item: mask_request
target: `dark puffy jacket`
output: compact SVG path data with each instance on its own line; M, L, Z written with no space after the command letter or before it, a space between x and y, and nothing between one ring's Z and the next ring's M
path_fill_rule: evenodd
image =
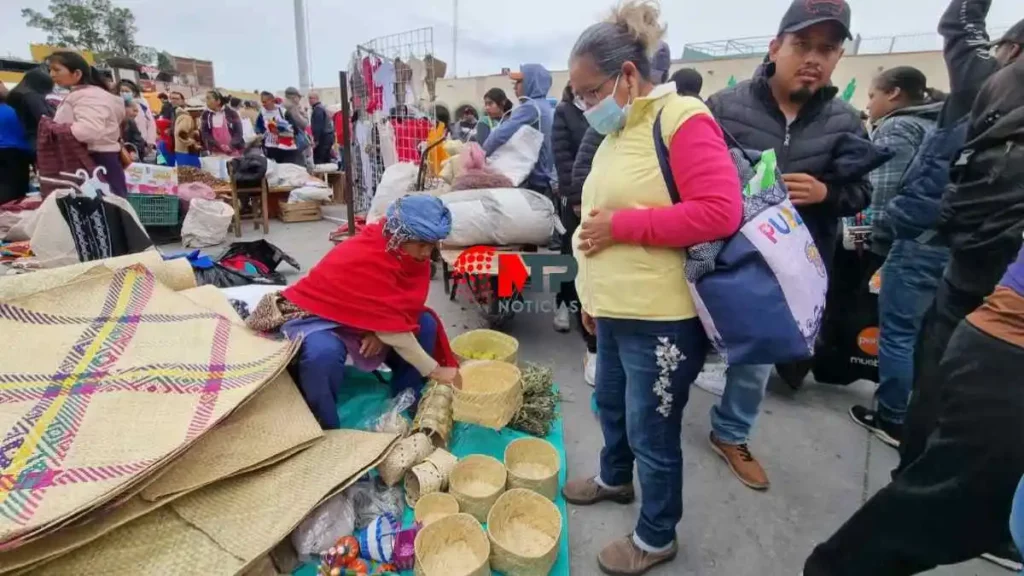
M966 147L950 173L953 184L943 195L938 230L951 246L951 263L946 275L947 279L958 288L981 297L989 294L1020 248L1024 231L1024 93L1019 88L1024 85L1024 60L1020 60L994 74L980 91L971 113Z
M318 102L312 108L310 121L314 139L318 146L325 145L330 142L332 145L335 140L334 125L326 108L323 104Z
M969 114L975 99L984 82L998 70L999 65L992 55L985 21L993 0L953 0L940 20L938 31L944 39L943 53L949 75L950 92L940 117L939 126L943 127L954 124Z
M564 196L579 197L582 189L582 182L578 183L580 191L574 191L573 168L578 151L589 126L582 112L570 101L563 100L556 108L555 112L552 137L552 143L559 186L559 193Z
M837 88L830 86L819 90L803 107L789 126L770 89L769 78L774 72L774 65L766 64L759 67L753 78L721 91L711 97L707 103L717 120L744 148L756 150L775 149L782 173L805 173L818 179L827 185L828 191L825 201L817 205L801 207L799 211L817 245L826 265L830 267L838 239L840 217L854 215L869 205L872 187L866 176L852 181L828 181L827 176L831 171L836 146L846 134L867 140L868 136L857 111L847 103L836 99Z
M591 170L594 157L605 137L592 128L588 128L583 137L572 168L572 194L566 197L566 204L570 206L581 204L581 197L584 184Z

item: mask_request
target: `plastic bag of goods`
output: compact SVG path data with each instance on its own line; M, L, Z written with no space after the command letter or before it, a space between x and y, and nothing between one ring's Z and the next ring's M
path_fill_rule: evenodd
M355 528L355 511L351 500L346 493L341 493L329 499L314 510L291 534L291 541L296 551L303 559L326 552L339 538L354 534Z
M452 213L452 229L445 243L454 246L531 244L546 245L554 231L565 233L553 204L547 197L529 190L516 188L454 191L441 197Z
M190 208L184 220L181 231L183 246L190 248L199 248L221 244L225 239L234 215L233 209L224 202L197 198L190 201Z
M384 217L389 206L396 200L409 194L415 186L419 169L417 165L410 163L398 163L387 168L384 172L371 203L366 219L366 223L372 223Z
M514 188L513 183L505 176L487 165L484 151L477 143L471 142L465 146L460 154L452 163L459 162L452 181L452 190L471 190L495 188Z
M202 170L221 180L229 180L228 165L231 158L227 156L209 156L200 158L201 166Z
M216 193L209 185L198 182L194 182L179 185L178 190L178 196L186 201L191 202L191 200L198 198L206 200L216 200Z
M314 186L302 186L302 187L294 189L289 193L288 203L311 202L325 202L331 200L333 191L329 188Z

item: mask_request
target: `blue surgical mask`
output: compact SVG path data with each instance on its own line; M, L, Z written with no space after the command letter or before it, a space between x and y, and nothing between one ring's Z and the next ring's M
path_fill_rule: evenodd
M131 93L122 93L122 97L125 103L131 103L133 100L133 94Z
M611 93L595 106L584 112L585 117L589 124L599 133L603 135L608 135L613 133L622 129L625 124L628 105L625 107L620 106L616 101L614 96L621 76L616 78L615 84Z

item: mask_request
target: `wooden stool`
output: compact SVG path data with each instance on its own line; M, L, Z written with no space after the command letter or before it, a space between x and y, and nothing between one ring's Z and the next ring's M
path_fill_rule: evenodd
M231 188L231 203L234 210L233 223L234 232L236 237L241 237L241 209L240 196L250 197L259 193L260 214L258 218L254 215L254 229L258 229L262 219L263 234L269 233L269 201L268 197L269 189L266 177L262 179L259 187L253 187L239 188L232 165L228 162L228 170Z

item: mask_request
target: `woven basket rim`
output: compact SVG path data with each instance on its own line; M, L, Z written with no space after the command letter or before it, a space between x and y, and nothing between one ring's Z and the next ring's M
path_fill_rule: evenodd
M488 513L486 531L493 550L496 546L502 552L512 557L519 558L529 561L542 559L550 555L552 551L558 547L564 527L565 520L556 505L542 495L530 490L518 488L508 490L498 498ZM491 521L495 510L500 509L500 505L504 505L506 500L517 500L530 500L535 502L535 506L543 508L549 512L553 512L552 517L558 520L557 529L551 547L539 554L527 556L520 552L510 550L497 540L493 527L501 523Z
M414 507L414 517L415 521L425 524L425 517L436 511L440 508L454 506L454 511L442 510L440 512L447 512L446 516L460 513L460 507L458 501L453 495L443 492L434 492L421 496Z
M482 536L482 541L477 542L483 546L469 542L469 547L474 550L474 555L478 556L476 566L472 572L479 570L489 563L491 548L490 539L480 522L470 514L460 512L440 519L419 530L414 541L415 559L417 565L425 564L423 557L427 555L421 551L425 549L424 540L437 532L443 540L446 536L450 537L457 530L461 530L464 536L477 535ZM463 537L462 541L470 540Z
M555 467L552 471L553 475L559 473L561 469L561 460L560 455L554 445L550 442L541 438L527 437L514 440L507 445L504 452L504 459L506 468L511 474L511 468L509 465L510 455L517 446L532 445L542 450L551 452L545 456L554 456ZM538 450L531 450L531 453L536 453ZM531 461L544 464L535 460Z

